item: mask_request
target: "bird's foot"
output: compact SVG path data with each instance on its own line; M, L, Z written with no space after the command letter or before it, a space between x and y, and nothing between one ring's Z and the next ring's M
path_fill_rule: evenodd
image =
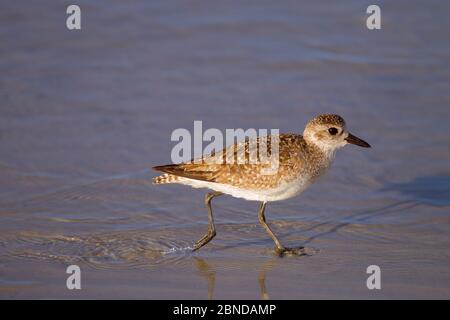
M208 230L208 233L206 234L194 244L192 251L196 251L205 245L213 239L216 234L216 231L214 230Z
M297 247L293 247L291 248L285 247L277 247L275 248L275 252L281 257L285 255L291 255L302 256L307 255L309 256L314 254L318 252L318 250L301 246Z

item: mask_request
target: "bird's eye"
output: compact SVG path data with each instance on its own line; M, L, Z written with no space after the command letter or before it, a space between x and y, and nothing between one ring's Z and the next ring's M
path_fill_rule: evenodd
M328 129L328 132L332 135L336 135L338 133L338 129L334 127L332 127Z

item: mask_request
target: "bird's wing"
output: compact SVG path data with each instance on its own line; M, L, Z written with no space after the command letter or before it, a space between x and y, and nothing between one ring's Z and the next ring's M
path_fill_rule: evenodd
M180 164L173 164L158 166L153 167L154 170L159 171L177 176L198 180L213 182L215 182L215 176L218 172L217 168L207 165L202 164L186 163Z
M300 171L303 163L303 157L305 145L302 136L291 134L282 134L278 136L261 137L236 143L218 152L187 163L165 165L154 167L155 170L174 175L191 179L220 183L224 183L240 187L253 186L269 187L274 186L279 182L281 177L293 171ZM275 171L271 173L267 171L272 167L274 163L262 162L266 159L260 157L259 150L264 147L268 148L267 157L271 156L270 148L274 139L279 139L278 156L278 165ZM257 151L253 152L256 145Z

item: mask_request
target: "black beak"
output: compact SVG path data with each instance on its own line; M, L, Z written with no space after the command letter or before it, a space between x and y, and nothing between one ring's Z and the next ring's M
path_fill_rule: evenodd
M371 147L368 143L361 139L349 133L348 137L344 139L347 141L347 142L352 144L367 148L369 148Z

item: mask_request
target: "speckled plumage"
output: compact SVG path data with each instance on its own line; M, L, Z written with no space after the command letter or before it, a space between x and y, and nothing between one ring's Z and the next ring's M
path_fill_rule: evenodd
M305 254L304 247L288 248L284 247L268 225L264 213L267 202L283 200L294 196L302 192L321 175L325 172L331 163L336 150L349 143L368 148L368 143L354 136L348 132L343 117L327 114L318 116L308 122L302 135L296 134L287 134L275 135L239 142L220 151L188 163L159 166L153 169L165 173L153 179L154 184L176 183L188 185L197 188L207 188L215 191L205 195L205 203L208 210L208 216L209 224L207 233L194 244L193 251L198 250L212 240L216 234L211 205L212 198L224 194L253 201L260 201L261 205L258 214L258 219L275 243L277 254Z
M239 142L219 152L188 163L160 166L153 168L165 173L153 179L154 184L176 183L189 185L198 188L208 188L251 200L272 201L281 200L296 195L302 191L328 168L334 155L335 148L331 148L324 144L316 141L326 141L327 131L318 129L334 126L338 127L345 133L345 122L341 116L328 114L318 116L310 121L305 128L304 136L297 134L282 134L278 136L260 137L255 140L250 140ZM279 140L279 168L268 175L267 171L274 163L261 162L259 156L255 158L255 154L249 151L253 142L259 150L264 142L270 151L271 142ZM280 190L291 185L295 192L284 192L280 195Z
M167 174L154 178L155 184L164 183L177 182L177 178L187 178L216 183L228 184L232 186L248 189L257 189L276 188L280 183L290 181L307 172L316 175L324 165L320 160L323 154L319 149L308 145L301 135L293 134L281 134L279 137L279 168L272 174L264 174L263 169L270 169L270 163L262 163L258 159L255 164L250 163L249 158L248 146L253 141L240 142L222 150L221 154L233 153L235 162L231 164L227 162L220 164L208 163L208 159L212 156L205 157L201 163L194 162L158 167L155 168ZM241 148L245 148L246 161L239 162L238 151ZM261 139L267 139L267 137L259 137L257 141L258 146Z

